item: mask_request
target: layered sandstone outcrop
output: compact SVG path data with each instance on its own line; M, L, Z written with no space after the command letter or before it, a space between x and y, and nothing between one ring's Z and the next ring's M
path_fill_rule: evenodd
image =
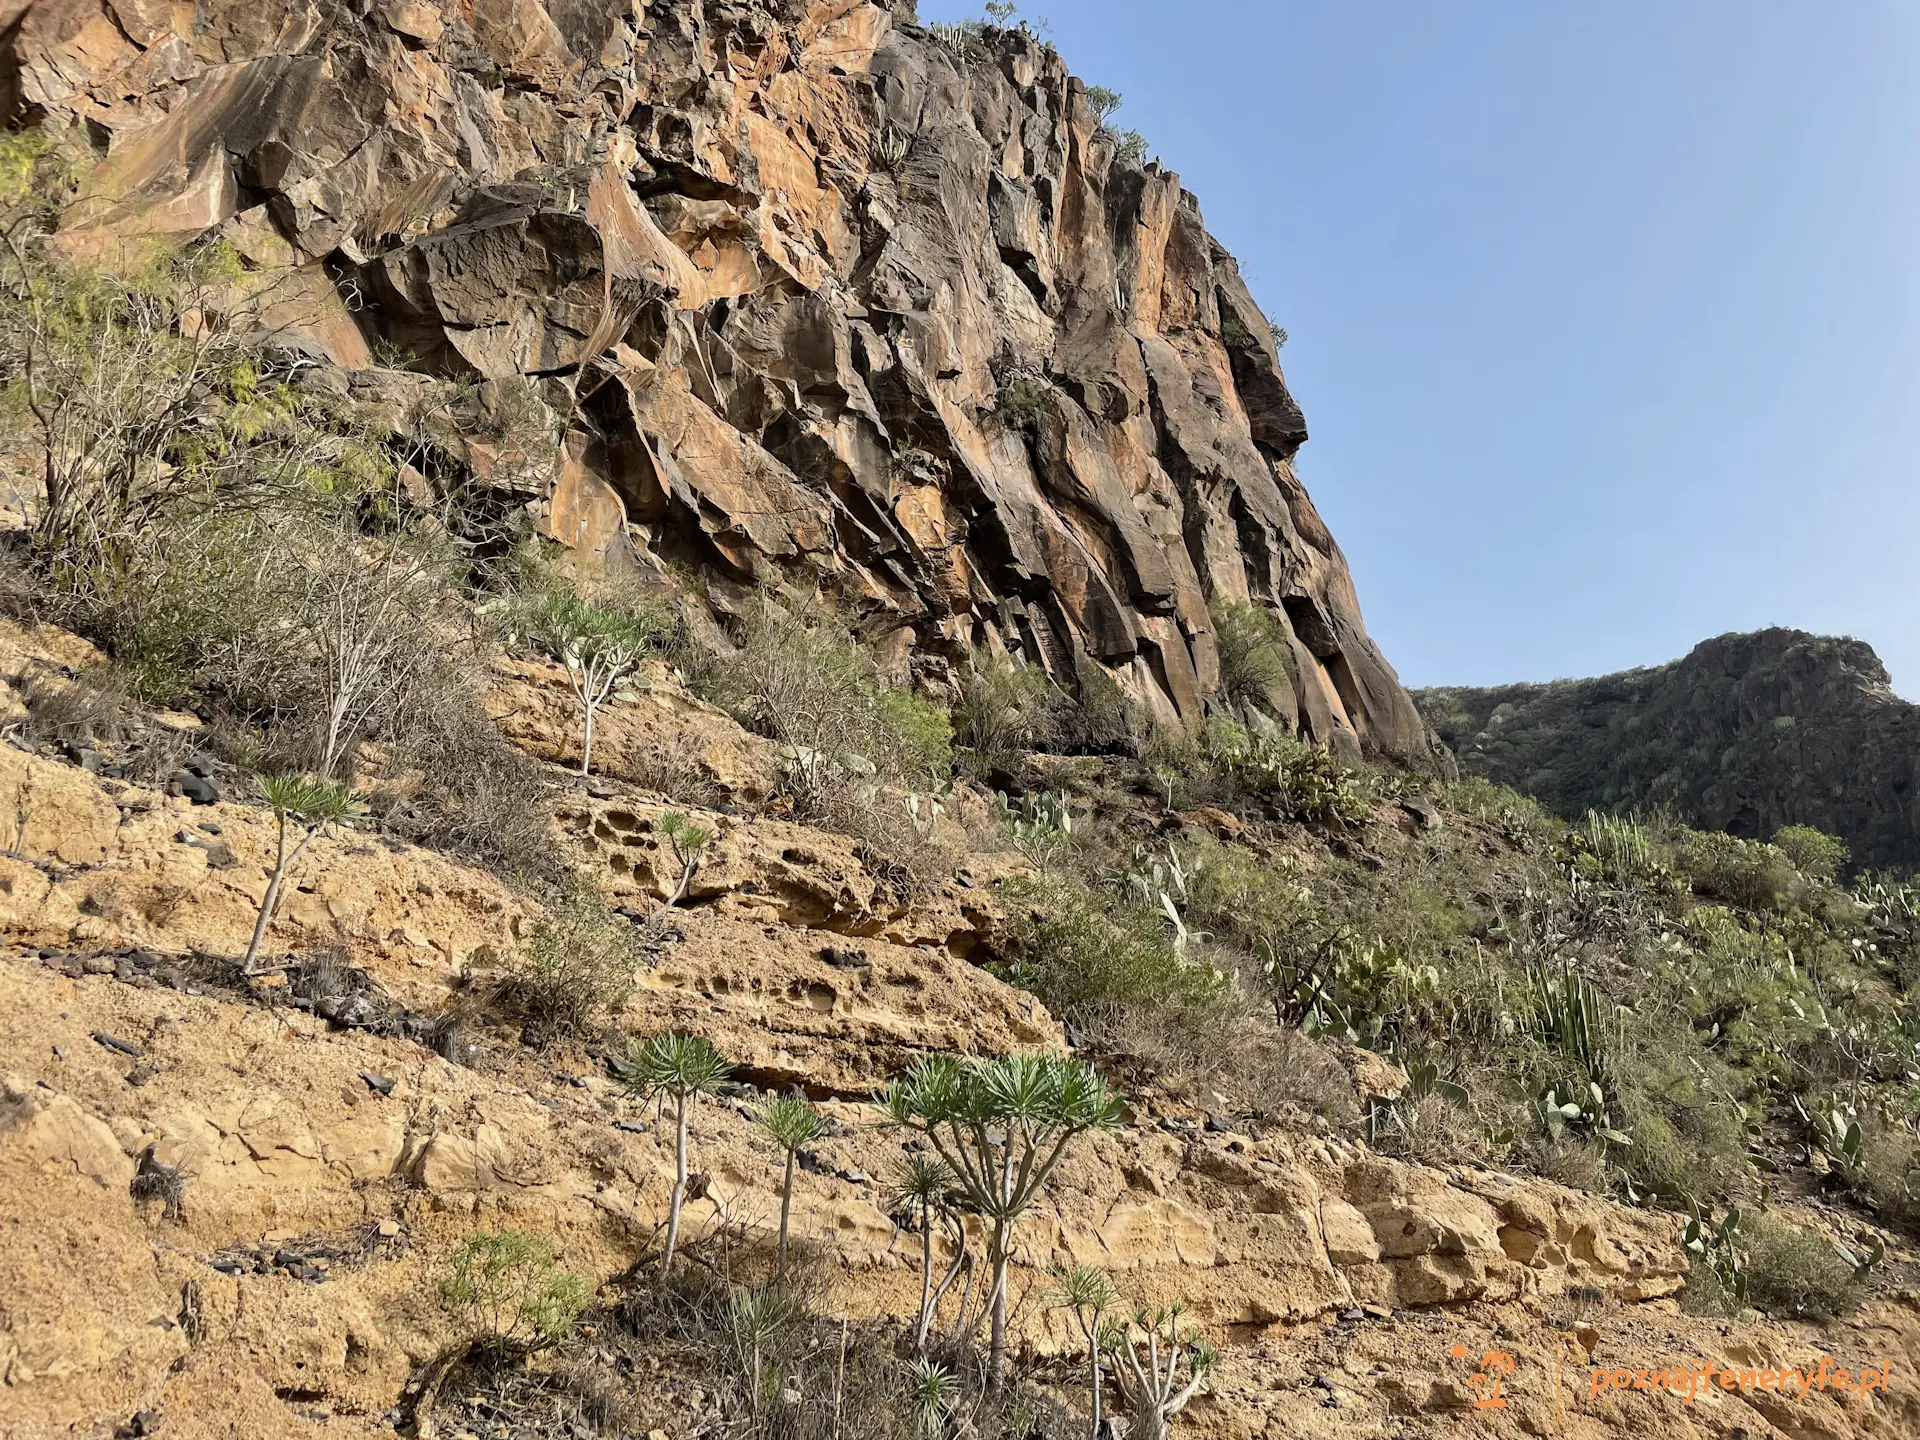
M465 457L475 475L521 486L549 532L588 555L665 576L664 561L690 563L715 606L774 574L820 583L935 684L973 647L1003 648L1042 665L1070 690L1110 675L1161 720L1197 720L1219 682L1209 604L1251 597L1284 622L1294 660L1272 694L1274 713L1317 740L1426 763L1429 734L1363 625L1346 563L1294 471L1306 428L1283 378L1267 321L1175 174L1119 156L1057 52L1026 32L993 30L945 44L888 5L845 0L575 0L122 3L6 0L7 98L15 112L83 128L101 154L62 220L61 243L74 255L113 257L128 238L225 236L250 266L239 315L336 366L366 372L377 354L508 389L529 381L565 432L557 462L527 475L479 443Z

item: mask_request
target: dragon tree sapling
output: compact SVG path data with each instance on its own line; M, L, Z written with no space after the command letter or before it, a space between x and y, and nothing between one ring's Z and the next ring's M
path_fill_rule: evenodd
M732 1069L710 1042L698 1036L669 1033L631 1044L626 1056L632 1072L627 1083L644 1094L672 1100L676 1111L676 1162L662 1272L670 1271L677 1250L681 1215L688 1183L688 1131L692 1103L702 1094L716 1094L725 1087Z
M349 819L353 809L350 791L344 784L292 775L264 777L257 781L259 792L276 817L278 829L275 861L243 962L243 973L253 975L265 934L276 910L285 877L315 837L332 825ZM290 852L288 846L290 827L302 832Z
M1186 1406L1217 1364L1217 1351L1194 1331L1181 1327L1182 1306L1136 1310L1131 1325L1109 1325L1104 1346L1121 1361L1114 1373L1132 1414L1128 1440L1167 1440L1169 1420Z
M729 1299L729 1320L739 1358L750 1368L752 1379L751 1412L757 1427L767 1386L764 1365L765 1353L796 1320L797 1313L792 1301L775 1287L759 1290L734 1289Z
M704 853L714 837L712 831L693 822L680 811L669 811L660 819L659 830L672 852L679 871L675 886L661 909L673 909L685 899Z
M1093 1267L1081 1266L1058 1273L1056 1287L1050 1298L1054 1307L1070 1310L1088 1345L1089 1356L1090 1440L1102 1440L1102 1391L1103 1317L1120 1297L1106 1272Z
M917 1227L921 1238L921 1295L915 1333L915 1352L924 1356L929 1334L940 1303L957 1278L967 1258L965 1228L955 1207L954 1176L941 1162L919 1153L909 1153L897 1166L890 1189L891 1208L896 1220ZM952 1262L937 1288L933 1279L933 1227L937 1218L947 1230L953 1253Z
M909 1411L915 1440L944 1440L949 1420L959 1398L959 1379L950 1369L921 1356L908 1365L909 1393Z
M883 1101L891 1125L923 1134L953 1175L964 1201L987 1222L990 1318L989 1380L996 1385L1005 1377L1007 1281L1014 1229L1037 1197L1073 1139L1088 1131L1119 1126L1123 1105L1089 1064L1060 1055L1033 1054L961 1061L950 1057L924 1057L890 1086Z
M630 674L652 644L652 628L645 621L600 609L567 590L554 589L533 610L529 624L533 641L562 665L583 715L583 750L580 775L590 774L597 711Z
M791 1203L795 1164L798 1151L825 1133L828 1123L825 1116L801 1095L784 1095L766 1099L755 1109L755 1122L781 1147L784 1159L775 1284L786 1278Z

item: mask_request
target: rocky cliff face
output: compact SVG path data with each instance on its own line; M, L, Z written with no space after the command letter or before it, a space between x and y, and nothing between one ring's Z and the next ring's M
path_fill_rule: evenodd
M1669 807L1694 824L1764 839L1786 824L1809 824L1846 840L1858 864L1907 867L1920 863L1920 709L1894 696L1885 668L1868 644L1779 628L1707 640L1678 662L1588 680L1420 691L1416 701L1467 770L1529 792L1560 813L1576 817L1589 808Z
M1003 649L1039 664L1071 690L1110 676L1163 721L1197 719L1219 682L1209 603L1252 598L1285 622L1296 660L1273 709L1311 738L1419 762L1430 757L1426 728L1364 628L1346 563L1293 470L1307 429L1283 379L1267 322L1175 174L1120 158L1058 54L1021 30L936 38L887 6L850 0L504 0L159 4L6 0L7 96L15 110L85 127L101 157L62 223L69 251L108 254L131 236L226 236L246 258L270 328L329 363L367 374L382 360L473 377L499 393L528 382L564 432L558 460L523 495L549 533L589 556L663 577L668 561L693 567L723 611L748 585L779 575L824 583L891 650L935 683L972 647Z

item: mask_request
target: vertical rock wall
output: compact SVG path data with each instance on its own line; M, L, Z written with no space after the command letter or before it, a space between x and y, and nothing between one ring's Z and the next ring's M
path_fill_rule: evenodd
M1071 689L1107 674L1164 720L1198 720L1219 683L1209 604L1251 598L1286 623L1294 660L1272 709L1308 737L1421 764L1438 754L1419 715L1364 629L1346 563L1293 470L1307 429L1285 383L1267 321L1175 174L1119 157L1057 53L1023 31L934 35L881 5L838 0L200 0L196 3L0 2L10 51L0 90L15 114L83 127L101 157L62 224L70 252L108 254L129 235L226 236L249 261L269 328L334 364L364 374L379 355L536 394L566 425L559 460L528 496L551 534L612 565L693 567L718 607L774 574L819 581L930 679L984 645L1040 663Z

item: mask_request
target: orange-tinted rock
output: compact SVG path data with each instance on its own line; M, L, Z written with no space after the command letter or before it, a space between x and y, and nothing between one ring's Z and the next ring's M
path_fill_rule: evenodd
M1270 697L1283 724L1327 743L1446 764L1364 627L1345 563L1294 472L1305 431L1264 317L1175 174L1118 160L1057 53L1024 31L989 31L988 56L966 66L892 7L873 3L745 4L716 21L685 0L659 3L383 0L362 19L352 7L60 0L9 33L25 100L105 129L112 143L65 217L61 243L80 258L220 230L250 263L249 320L340 366L367 367L377 336L460 373L537 376L573 397L573 428L539 494L549 534L603 561L630 551L693 561L738 584L782 575L825 584L879 630L913 633L921 678L940 684L965 645L1021 654L1074 690L1097 664L1159 720L1196 724L1220 684L1210 604L1252 598L1289 631L1296 678ZM1014 388L1027 396L1018 420L996 412Z

